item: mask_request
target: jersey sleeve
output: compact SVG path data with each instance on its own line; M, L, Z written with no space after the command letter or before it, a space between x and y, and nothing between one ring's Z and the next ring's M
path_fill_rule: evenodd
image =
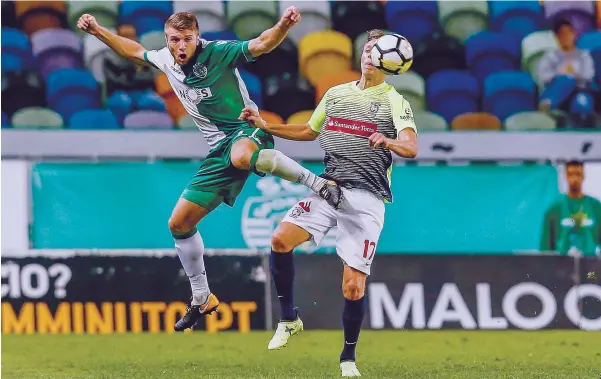
M231 41L221 40L215 42L214 50L217 52L222 64L230 67L234 67L242 63L256 61L249 51L249 41Z
M163 63L163 56L162 51L167 48L163 48L165 49L157 50L149 50L144 52L144 60L156 68L162 70L161 68L164 67Z
M326 113L325 108L326 102L327 92L322 98L317 107L314 111L308 123L311 129L316 133L320 133L323 124L326 117Z
M417 134L417 128L415 122L413 113L410 105L408 101L395 91L390 91L390 99L392 111L392 116L394 125L398 135L401 131L407 128L412 128Z

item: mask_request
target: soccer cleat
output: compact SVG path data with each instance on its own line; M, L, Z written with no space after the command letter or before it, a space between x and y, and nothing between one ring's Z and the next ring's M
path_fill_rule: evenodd
M269 350L279 349L286 346L289 338L293 335L300 333L303 329L303 322L298 316L294 321L280 321L274 335L270 341L268 345Z
M211 293L208 295L207 299L204 304L198 305L193 305L189 304L186 310L187 311L183 318L177 321L174 327L174 330L180 332L193 327L201 316L204 315L210 314L216 311L219 305L219 301L215 295Z
M332 181L327 181L321 188L318 192L318 195L324 199L330 205L336 209L338 209L342 201L343 197L342 189L339 185Z
M340 362L341 376L344 377L352 377L361 376L361 375L358 370L354 361L342 361L344 362Z

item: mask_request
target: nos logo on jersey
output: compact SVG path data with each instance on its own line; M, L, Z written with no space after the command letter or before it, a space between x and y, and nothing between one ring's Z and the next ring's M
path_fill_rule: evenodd
M196 105L198 105L203 99L207 98L212 97L212 93L211 88L207 87L205 88L194 88L178 89L177 93L180 98L188 101Z

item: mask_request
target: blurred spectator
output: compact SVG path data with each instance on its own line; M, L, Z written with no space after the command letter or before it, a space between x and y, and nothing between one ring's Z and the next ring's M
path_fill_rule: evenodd
M106 80L107 96L108 97L107 104L109 109L117 116L120 121L123 121L126 115L137 110L152 110L165 111L165 106L164 101L154 91L154 73L150 67L137 64L113 52L105 58L103 68ZM137 41L138 40L135 28L131 25L120 25L117 31L119 36Z
M540 247L540 251L555 251L565 254L581 254L587 256L601 255L601 202L594 198L583 194L582 189L584 178L584 167L582 162L576 161L571 161L566 164L566 178L568 186L568 192L550 206L545 215Z
M542 57L538 67L540 83L543 88L540 98L540 110L547 112L554 110L561 110L570 114L577 126L594 126L594 100L593 93L596 89L593 80L595 73L594 63L589 51L576 48L576 38L573 28L567 20L559 20L553 27L560 48L555 51L549 51Z

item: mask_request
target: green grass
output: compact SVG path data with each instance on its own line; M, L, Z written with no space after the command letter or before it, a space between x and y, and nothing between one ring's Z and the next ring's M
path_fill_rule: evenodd
M201 332L185 334L71 335L2 335L2 378L125 378L129 379L174 378L334 378L339 376L338 359L342 335L337 331L306 331L291 339L288 347L279 351L267 351L266 346L272 332L206 334ZM601 379L601 333L576 331L538 331L534 332L514 331L363 331L358 347L358 366L364 378L451 379L455 378L576 379Z

